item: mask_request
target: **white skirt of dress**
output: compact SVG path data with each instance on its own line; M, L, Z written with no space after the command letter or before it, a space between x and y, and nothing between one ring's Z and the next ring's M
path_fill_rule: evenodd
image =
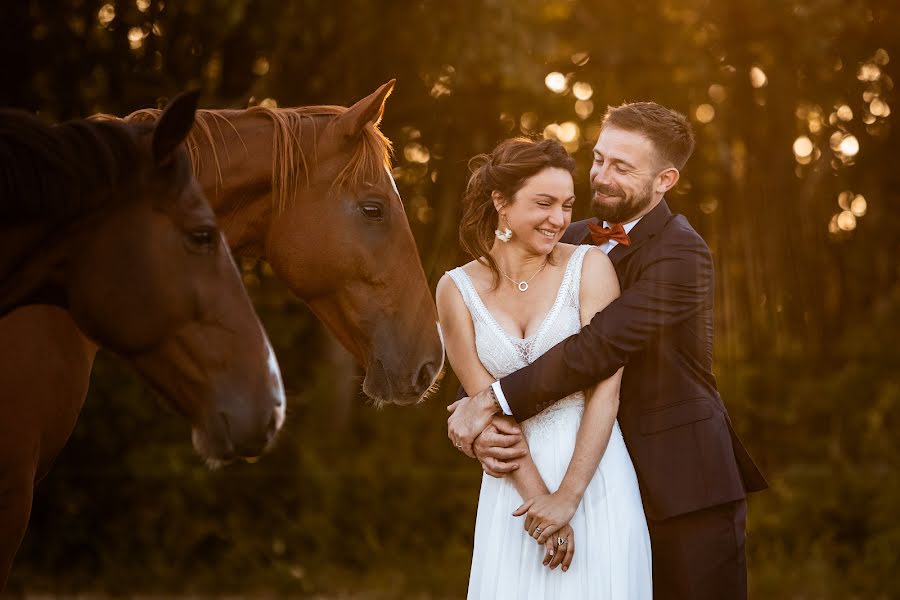
M568 572L543 566L544 549L524 531L524 517L513 517L512 513L524 502L510 480L483 476L476 518L473 555L468 592L468 600L530 600L561 599L596 600L652 600L652 572L650 540L635 471L616 421L606 451L571 522L575 539L575 554ZM533 459L543 479L551 491L558 489L572 456L583 409L583 398L569 397L522 424Z

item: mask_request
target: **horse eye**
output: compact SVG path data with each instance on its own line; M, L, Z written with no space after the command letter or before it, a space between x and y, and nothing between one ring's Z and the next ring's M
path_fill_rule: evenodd
M382 206L374 203L368 203L360 205L360 210L365 217L376 222L382 220L384 215Z
M189 232L190 242L195 248L204 252L211 252L215 249L217 232L211 228L201 228Z

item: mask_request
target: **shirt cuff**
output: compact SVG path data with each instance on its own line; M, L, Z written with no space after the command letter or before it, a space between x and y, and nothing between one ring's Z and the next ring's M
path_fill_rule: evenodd
M501 387L499 381L496 381L490 385L494 392L500 406L505 415L514 416L509 406Z

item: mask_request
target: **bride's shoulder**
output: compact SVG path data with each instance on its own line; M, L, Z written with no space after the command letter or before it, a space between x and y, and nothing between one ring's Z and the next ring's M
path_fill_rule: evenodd
M588 250L585 251L582 267L582 280L587 280L593 282L601 282L611 280L617 280L616 273L611 261L607 255L597 247L593 246L588 246Z
M450 271L444 273L438 282L435 292L436 301L440 313L442 305L446 308L454 306L460 306L464 304L463 300L462 293ZM461 270L467 275L472 284L477 286L477 282L481 281L482 275L481 270L486 268L478 261L474 260L452 270L454 271Z

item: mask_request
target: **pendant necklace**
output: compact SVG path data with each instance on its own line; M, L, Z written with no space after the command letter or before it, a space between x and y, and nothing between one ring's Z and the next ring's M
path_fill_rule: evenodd
M497 267L501 274L509 280L516 285L517 289L521 292L526 292L529 288L529 284L545 267L549 261L545 259L544 263L542 265L531 277L526 280L521 281L517 281L512 278L508 275L501 269Z

